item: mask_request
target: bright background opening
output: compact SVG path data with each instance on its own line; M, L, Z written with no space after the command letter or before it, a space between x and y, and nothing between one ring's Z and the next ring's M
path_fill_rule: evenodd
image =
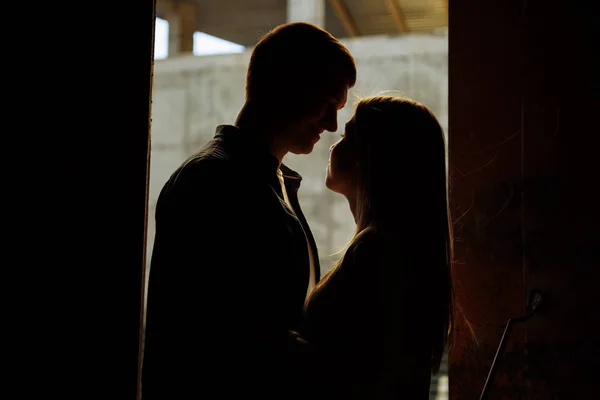
M193 54L197 56L202 56L220 54L226 54L243 52L246 47L202 32L195 32L193 38ZM155 33L155 40L154 57L156 60L165 59L168 55L168 47L169 25L167 21L160 18L156 18Z

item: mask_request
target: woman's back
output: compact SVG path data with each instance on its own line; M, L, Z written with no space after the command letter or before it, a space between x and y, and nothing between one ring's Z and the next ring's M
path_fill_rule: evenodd
M308 340L314 344L329 363L330 375L322 378L327 387L335 393L329 393L330 398L383 399L403 398L418 399L428 399L431 363L431 325L424 316L428 314L428 305L419 298L419 282L427 278L418 272L422 269L403 254L404 243L396 236L368 227L357 236L346 252L340 265L324 278L307 302L306 313L308 330L306 334Z

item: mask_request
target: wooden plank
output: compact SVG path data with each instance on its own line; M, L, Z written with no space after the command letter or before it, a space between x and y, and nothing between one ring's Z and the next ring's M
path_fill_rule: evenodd
M337 16L343 26L345 31L348 36L353 37L360 36L359 31L352 16L343 0L330 0L330 3L334 9Z
M407 33L409 30L406 20L406 18L404 14L397 1L398 0L385 0L388 9L392 15L398 32L403 33Z

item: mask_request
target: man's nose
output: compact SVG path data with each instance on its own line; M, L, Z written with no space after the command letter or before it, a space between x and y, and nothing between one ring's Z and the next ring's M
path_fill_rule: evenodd
M332 112L334 113L329 113L324 120L324 129L325 129L330 132L336 132L338 127L337 120L337 112Z

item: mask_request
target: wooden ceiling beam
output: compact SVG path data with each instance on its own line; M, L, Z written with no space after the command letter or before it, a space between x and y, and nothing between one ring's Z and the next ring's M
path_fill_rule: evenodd
M446 20L447 21L448 21L448 17L449 13L448 5L449 1L447 0L441 0L441 8L443 9L443 13Z
M359 36L360 34L354 20L351 15L344 1L342 0L329 0L333 8L345 31L348 36L353 37Z
M393 17L398 32L402 33L406 33L409 31L405 16L402 10L398 4L396 0L385 0L387 8L391 13Z

